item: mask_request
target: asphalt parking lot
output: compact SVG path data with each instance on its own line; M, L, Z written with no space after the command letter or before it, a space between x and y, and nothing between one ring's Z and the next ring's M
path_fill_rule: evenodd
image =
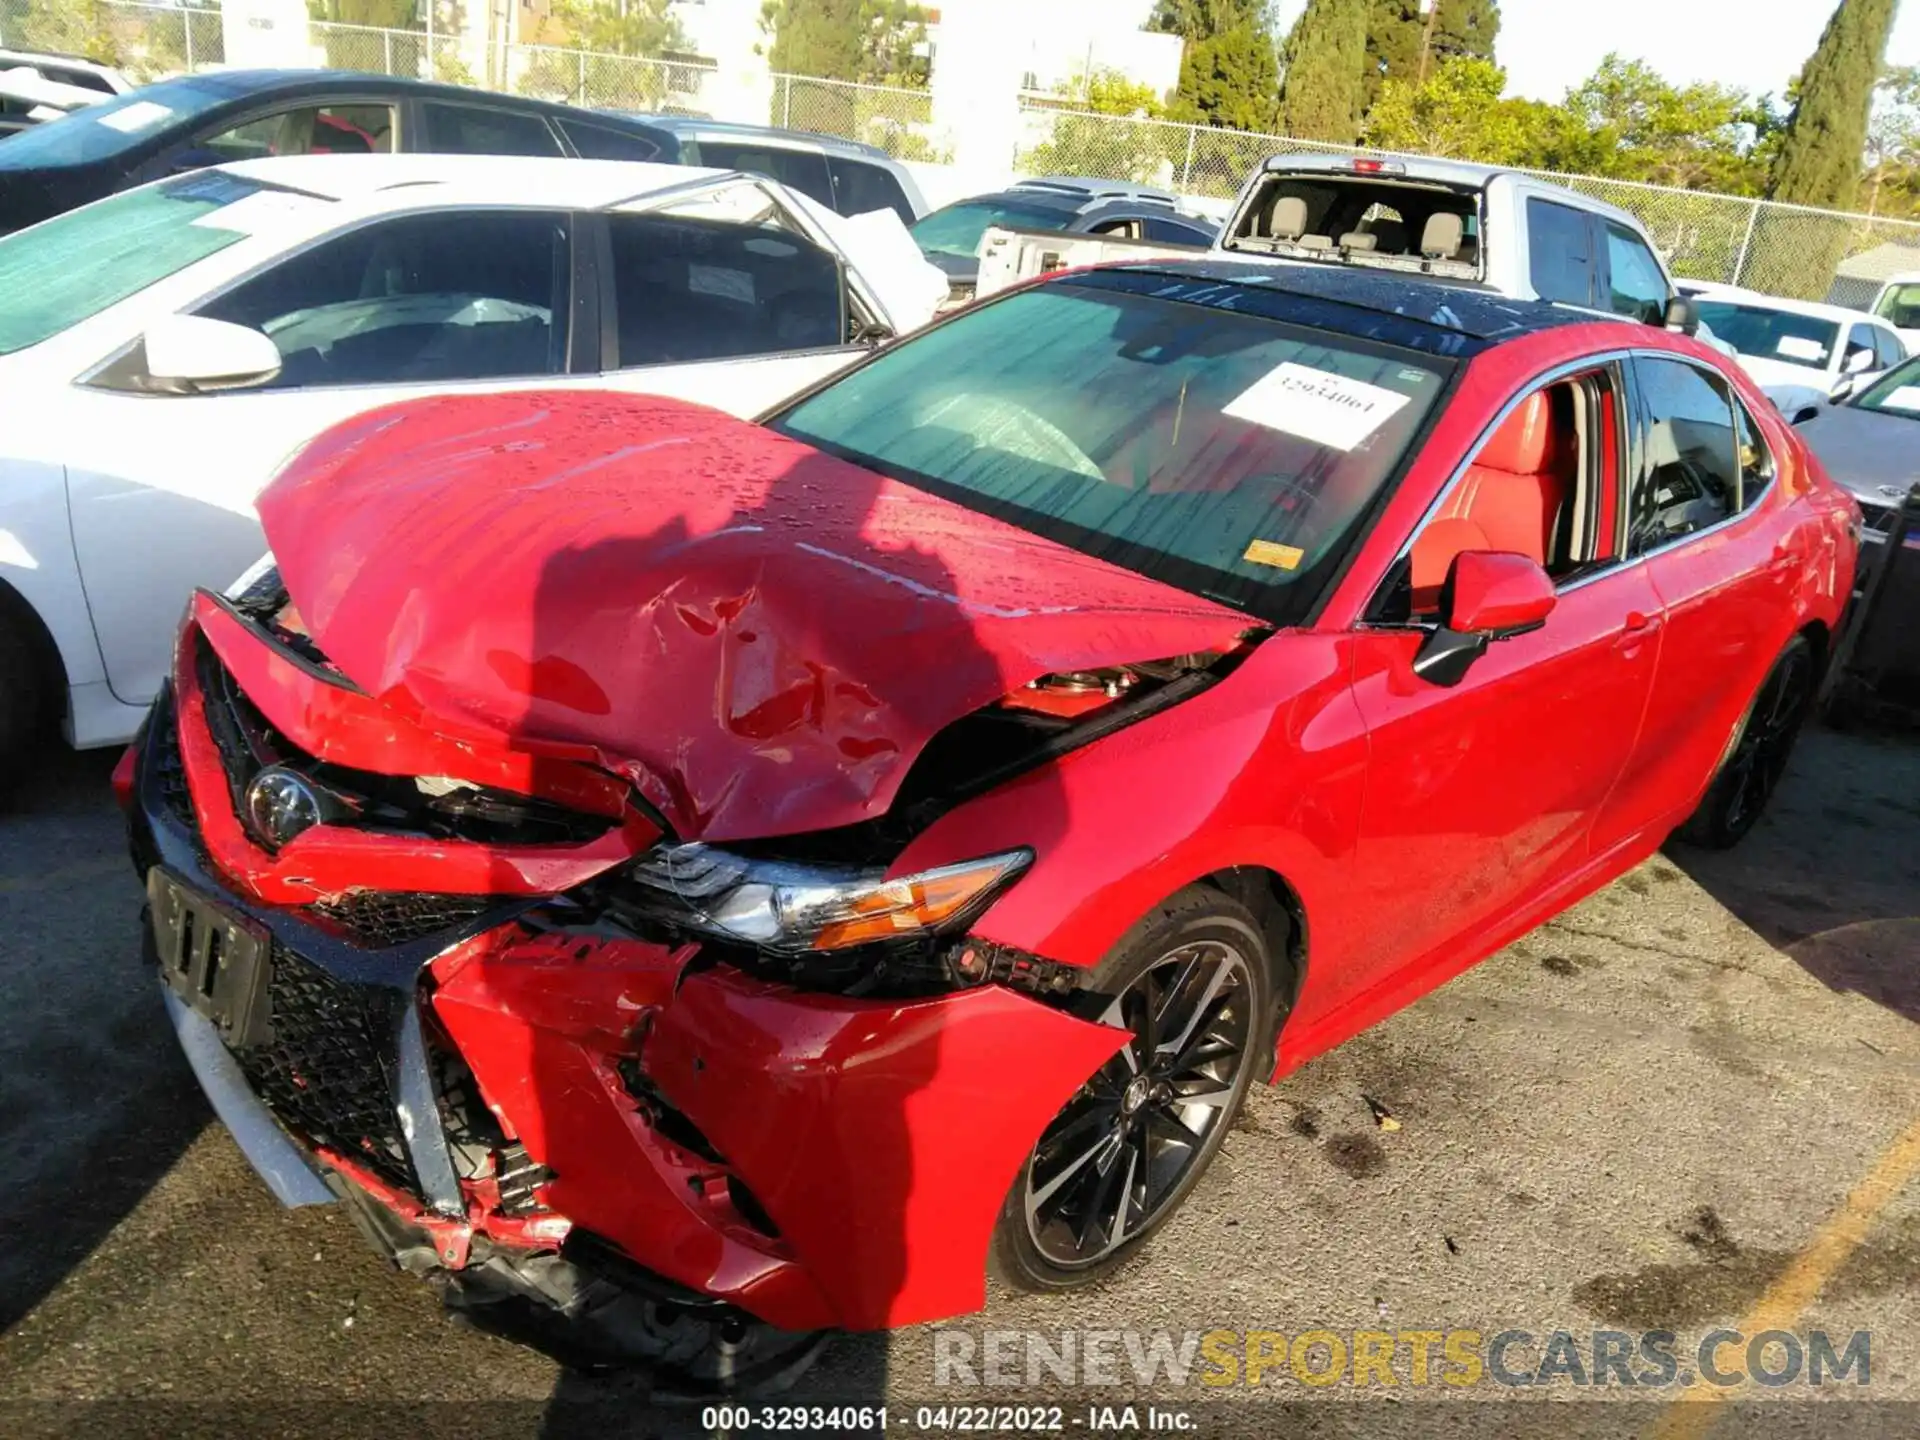
M1290 1403L1288 1430L1437 1433L1440 1400L1638 1399L1632 1422L1675 1435L1756 1430L1756 1414L1846 1415L1810 1396L1858 1406L1858 1433L1915 1433L1914 1418L1870 1403L1920 1399L1920 745L1892 737L1809 733L1772 813L1740 851L1663 855L1358 1040L1254 1098L1221 1162L1151 1249L1099 1292L1066 1299L993 1293L987 1313L956 1324L984 1356L992 1332L1158 1332L1249 1332L1528 1332L1506 1364L1524 1375L1559 1329L1588 1353L1594 1332L1678 1331L1684 1373L1694 1337L1712 1329L1871 1332L1871 1383L1732 1387L1735 1406L1672 1405L1704 1387L1577 1386L1563 1371L1542 1385L1415 1383L1403 1357L1395 1383L1307 1385L1293 1365L1274 1364L1258 1388L1160 1382L997 1389L936 1368L937 1334L929 1327L833 1348L802 1387L815 1400L913 1407L1051 1396L1068 1403L1067 1430L1084 1428L1086 1404L1156 1401L1211 1425L1282 1433L1266 1404ZM406 1401L414 1431L455 1413L462 1434L575 1434L576 1405L602 1401L639 1429L694 1425L695 1411L661 1419L631 1382L566 1377L544 1358L447 1322L426 1287L388 1272L336 1209L280 1211L199 1099L136 957L138 901L106 783L113 756L51 754L0 815L0 1221L0 1432L302 1433L392 1428L389 1406ZM1557 1411L1552 1433L1572 1433L1583 1406Z

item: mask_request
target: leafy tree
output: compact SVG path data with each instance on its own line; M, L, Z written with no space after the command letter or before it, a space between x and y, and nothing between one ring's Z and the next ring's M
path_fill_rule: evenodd
M1017 156L1016 167L1024 173L1091 176L1145 183L1159 181L1169 163L1167 152L1167 128L1152 124L1126 124L1116 117L1149 122L1161 116L1164 108L1151 88L1113 70L1102 68L1077 78L1067 89L1067 100L1077 112L1056 115L1049 140Z
M1275 121L1279 73L1268 0L1159 0L1146 28L1155 32L1181 35L1186 40L1172 116L1188 123L1239 129L1269 129Z
M413 29L419 12L418 0L308 0L309 15L317 21L390 29Z
M1920 214L1920 67L1891 67L1883 74L1868 125L1864 204L1869 215L1884 214L1910 218Z
M657 57L685 46L687 40L678 18L670 13L670 0L567 0L551 0L550 15L567 33L575 47L593 52L631 56ZM390 3L390 0L361 0L361 3Z
M549 20L569 48L536 47L516 86L520 93L587 104L608 104L626 108L651 108L663 102L672 86L672 71L662 65L635 63L635 58L657 59L685 47L687 40L678 18L669 12L669 0L627 0L624 10L610 0L553 0Z
M1565 108L1505 95L1506 73L1489 60L1465 56L1446 59L1433 68L1423 83L1408 77L1387 79L1368 117L1365 143L1374 148L1433 155L1499 165L1540 168L1572 148L1578 125Z
M1191 123L1243 130L1271 130L1276 123L1279 70L1272 39L1267 31L1245 26L1206 38L1188 41L1183 55L1180 78L1172 111L1174 118Z
M1497 0L1435 0L1430 16L1421 15L1420 0L1374 0L1368 28L1365 105L1370 109L1376 102L1383 85L1390 80L1408 81L1417 86L1448 60L1465 57L1492 62L1500 18Z
M1851 206L1857 194L1874 90L1881 75L1897 0L1841 0L1800 78L1797 100L1784 137L1773 176L1772 198L1792 203L1839 208Z
M770 68L777 73L878 84L925 85L928 67L924 56L928 11L910 0L765 0L761 16L761 29L772 37L768 53Z
M1592 76L1569 93L1564 106L1577 123L1568 136L1568 152L1543 157L1550 167L1684 188L1735 194L1758 194L1766 177L1752 157L1752 138L1763 129L1768 118L1761 104L1740 91L1704 82L1677 88L1644 63L1609 54Z
M1359 129L1364 91L1367 27L1373 0L1310 0L1287 42L1279 111L1280 127L1285 135L1346 145L1354 142Z
M1207 38L1249 26L1264 30L1271 29L1267 0L1158 0L1145 28L1150 32L1180 35L1190 40Z

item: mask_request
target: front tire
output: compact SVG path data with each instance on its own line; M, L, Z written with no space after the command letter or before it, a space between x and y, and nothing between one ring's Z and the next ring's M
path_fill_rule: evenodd
M1001 1278L1024 1290L1055 1291L1086 1285L1109 1273L1171 1217L1218 1153L1260 1066L1271 1066L1275 1011L1272 967L1264 934L1248 907L1223 893L1197 886L1176 895L1130 932L1090 977L1086 1018L1132 1030L1134 1038L1069 1100L1044 1133L1010 1189L995 1234L991 1266Z
M45 658L41 648L10 596L0 592L0 775L19 773L19 763L30 748L47 737L52 728L53 698Z
M1757 823L1778 784L1815 697L1817 675L1813 648L1804 635L1796 635L1778 656L1743 718L1735 739L1696 812L1677 830L1678 839L1701 848L1723 850L1738 844Z

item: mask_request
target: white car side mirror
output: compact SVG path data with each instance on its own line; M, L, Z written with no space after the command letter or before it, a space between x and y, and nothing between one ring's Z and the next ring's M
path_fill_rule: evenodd
M272 340L260 331L224 321L194 316L172 315L153 323L143 336L147 371L159 388L189 393L249 387L273 379L281 370L282 356Z
M1843 365L1844 372L1850 375L1859 375L1872 371L1877 359L1872 351L1864 349L1855 349L1846 358Z

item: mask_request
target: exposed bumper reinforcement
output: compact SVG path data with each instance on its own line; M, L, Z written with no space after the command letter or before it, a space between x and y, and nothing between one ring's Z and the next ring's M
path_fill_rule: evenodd
M183 1050L206 1096L250 1163L279 1200L288 1208L333 1203L336 1198L306 1155L289 1139L248 1087L234 1059L221 1044L213 1024L187 1007L162 983L161 994Z

